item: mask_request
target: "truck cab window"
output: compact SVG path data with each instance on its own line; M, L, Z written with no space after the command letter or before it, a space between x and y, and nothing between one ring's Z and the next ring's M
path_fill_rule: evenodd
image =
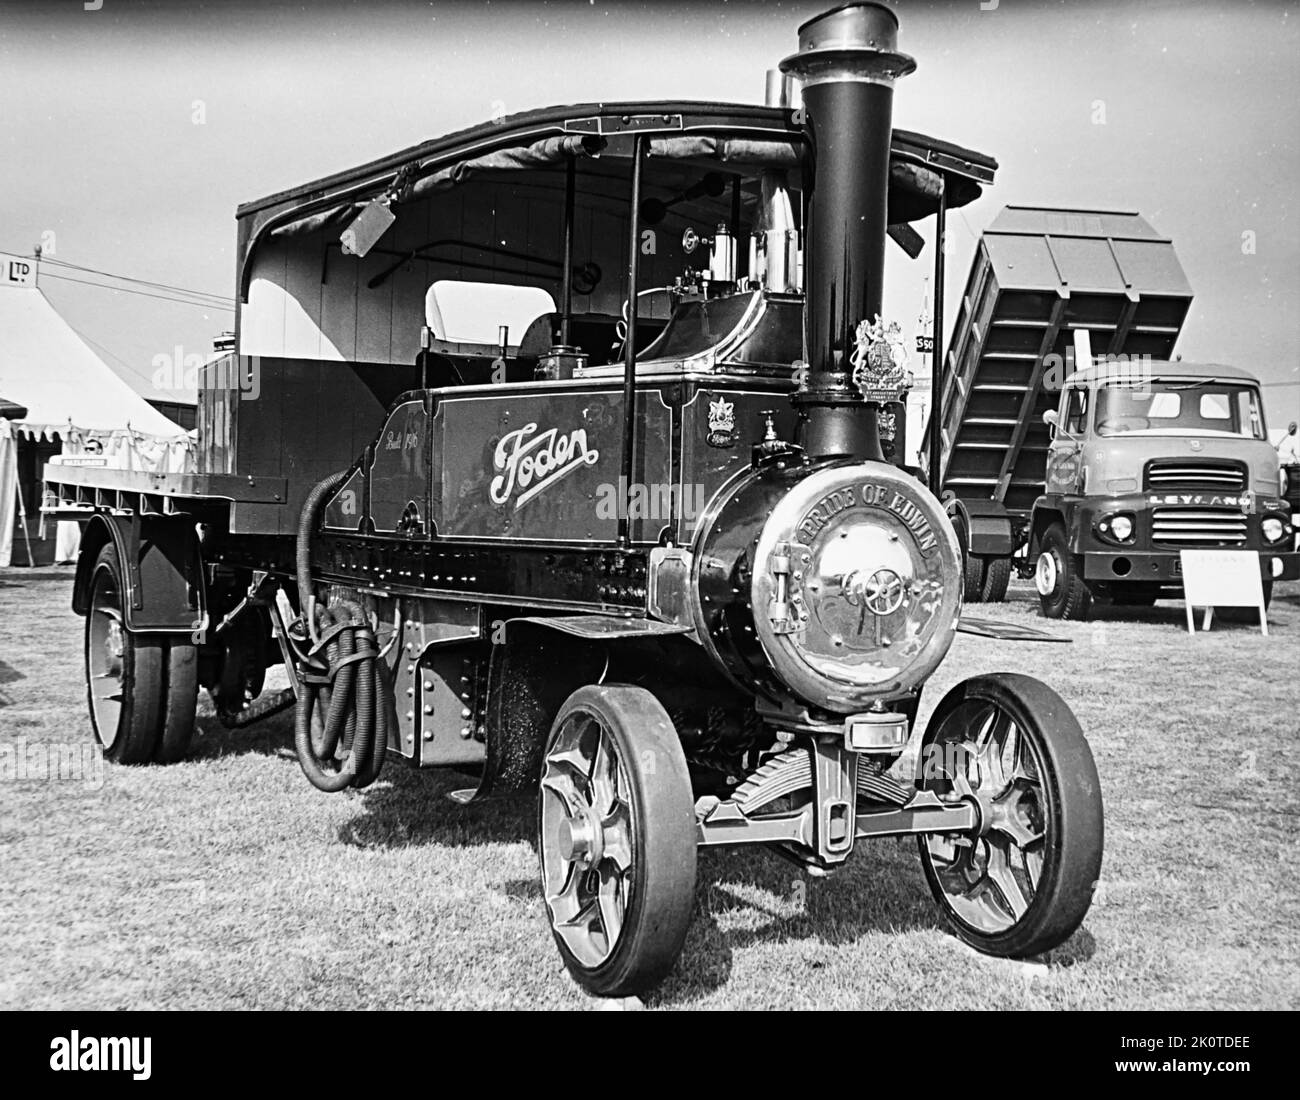
M1144 387L1106 386L1098 391L1096 419L1098 434L1105 436L1141 431L1174 434L1220 433L1260 439L1264 437L1263 419L1260 411L1258 393L1254 387L1216 379L1190 382L1173 379L1154 379Z
M1064 425L1067 433L1074 436L1083 435L1086 429L1089 391L1085 388L1074 388L1067 395Z
M1200 405L1200 417L1205 420L1232 420L1232 414L1227 393L1206 393L1201 396Z

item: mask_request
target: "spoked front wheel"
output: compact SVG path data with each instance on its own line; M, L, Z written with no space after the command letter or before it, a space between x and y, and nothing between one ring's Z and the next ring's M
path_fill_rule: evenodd
M585 686L569 697L552 726L541 777L539 836L543 892L554 936L567 967L583 988L602 996L627 996L642 992L663 979L679 954L692 914L696 871L695 807L685 760L673 723L660 703L645 689L624 685Z
M1103 847L1103 807L1095 762L1078 722L1065 702L1045 684L1025 675L1001 673L975 677L958 685L940 702L923 737L918 762L920 785L945 799L964 798L978 806L980 826L973 834L939 834L919 837L921 859L931 890L957 935L978 950L995 956L1028 957L1058 946L1078 928L1087 913L1100 872Z

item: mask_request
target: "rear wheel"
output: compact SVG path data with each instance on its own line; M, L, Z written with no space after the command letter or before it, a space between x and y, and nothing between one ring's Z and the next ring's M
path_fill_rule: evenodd
M122 764L167 763L184 758L192 741L197 693L197 664L195 647L164 635L127 632L122 609L124 588L120 563L113 544L102 547L92 574L84 646L87 692L92 728L107 757Z
M588 991L606 997L638 994L661 981L676 961L691 920L696 874L696 829L693 797L685 759L672 721L660 703L646 690L628 685L600 685L581 688L566 700L552 727L540 782L539 839L543 892L555 940L569 972Z
M976 949L997 956L1026 957L1048 950L1068 939L1085 917L1100 874L1104 840L1102 799L1094 759L1079 724L1067 704L1045 684L1023 674L1003 673L974 677L956 686L939 704L922 739L919 757L920 785L944 799L958 798L976 803L981 824L975 833L920 836L921 861L931 890L957 935Z
M153 758L155 763L164 764L178 762L187 756L193 741L198 690L197 675L198 668L197 647L182 643L178 638L168 638L167 643L167 663L166 684L163 694L163 711L159 742Z
M963 555L963 600L967 603L975 603L982 602L986 575L986 566L985 559L975 556L967 550Z
M983 602L995 603L1004 602L1012 570L1012 562L1011 557L987 558L981 594Z
M1043 533L1035 574L1035 581L1044 617L1056 619L1082 620L1087 619L1091 603L1091 595L1082 577L1082 558L1070 552L1064 528L1060 523L1054 523Z

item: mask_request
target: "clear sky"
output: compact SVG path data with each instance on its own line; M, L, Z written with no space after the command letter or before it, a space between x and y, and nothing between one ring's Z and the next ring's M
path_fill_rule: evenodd
M709 3L500 2L458 3L164 3L58 0L37 4L0 0L0 250L25 253L44 238L61 261L227 296L233 295L235 205L504 112L592 99L676 98L761 100L764 69L794 50L797 25L832 2ZM1008 203L1135 209L1173 240L1197 296L1179 348L1185 358L1233 362L1261 374L1273 426L1300 412L1300 233L1296 198L1300 167L1300 10L1295 3L1105 0L900 0L901 48L918 58L918 71L898 84L894 122L993 154L1002 165L995 186L949 222L955 239L948 300L960 292L978 232ZM47 266L41 283L48 296L128 380L147 392L154 355L205 352L233 314L50 279L79 273ZM886 306L910 328L930 261L912 264L893 249Z

